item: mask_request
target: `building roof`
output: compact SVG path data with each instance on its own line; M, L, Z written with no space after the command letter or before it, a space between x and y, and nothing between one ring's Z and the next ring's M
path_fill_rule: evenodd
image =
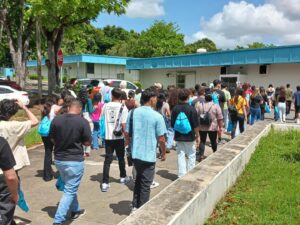
M104 55L102 55L82 54L80 55L64 56L64 64L71 64L79 62L80 63L90 63L101 64L120 65L126 65L127 58L128 59L132 59L128 57L127 57L108 56ZM36 67L37 65L37 60L27 61L27 67ZM45 65L45 59L42 60L42 65Z
M255 49L235 50L227 51L213 52L201 54L197 54L183 55L162 57L139 59L128 59L127 62L126 68L130 70L156 69L169 68L184 68L199 67L222 66L240 65L263 64L271 64L294 63L300 63L300 45L294 45L292 46L286 46Z

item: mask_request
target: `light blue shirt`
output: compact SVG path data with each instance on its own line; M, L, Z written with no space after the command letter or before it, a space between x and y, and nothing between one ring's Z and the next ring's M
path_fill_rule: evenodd
M143 106L134 110L133 119L133 135L132 158L137 159L148 162L156 162L156 158L157 138L167 133L165 122L162 115L155 111L149 106ZM132 111L128 115L126 127L126 132L129 132L129 127L130 119Z

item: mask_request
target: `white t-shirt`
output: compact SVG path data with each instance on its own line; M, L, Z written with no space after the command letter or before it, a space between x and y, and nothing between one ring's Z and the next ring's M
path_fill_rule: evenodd
M0 124L0 136L1 136L7 140L13 152L14 157L16 162L16 166L14 168L15 170L19 170L26 166L30 165L27 149L25 145L23 140L25 135L30 131L31 127L31 121L26 121L22 122L16 121L1 121Z
M105 104L102 110L101 117L104 116L105 120L105 139L108 140L113 140L122 139L124 138L123 135L119 137L116 137L113 133L115 126L122 104L118 102L110 102ZM128 110L126 106L124 104L124 106L121 117L120 118L120 124L126 124L128 114Z

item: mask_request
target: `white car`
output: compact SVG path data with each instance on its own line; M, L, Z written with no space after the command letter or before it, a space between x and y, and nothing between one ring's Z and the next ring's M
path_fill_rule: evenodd
M128 94L129 91L132 90L136 91L139 88L136 85L131 82L123 80L113 79L107 79L105 80L104 81L104 82L108 82L110 87L114 88L117 87L115 88L120 88L120 85L122 81L125 81L126 83L126 88L123 90Z
M30 102L29 97L27 92L23 91L19 91L12 88L8 86L6 86L0 85L0 101L4 100L5 99L10 99L8 100L15 99L20 101L25 105L29 105Z

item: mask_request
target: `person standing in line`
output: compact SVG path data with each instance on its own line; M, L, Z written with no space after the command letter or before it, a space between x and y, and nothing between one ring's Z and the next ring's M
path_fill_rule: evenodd
M224 91L225 97L225 101L223 111L223 118L225 130L226 133L227 131L228 123L229 119L228 112L229 114L228 108L229 102L231 98L231 95L229 91L228 90L228 86L226 84L222 84L221 86L222 88L223 93Z
M92 142L92 149L95 150L99 150L99 144L100 130L100 126L99 124L101 112L103 107L103 103L101 103L102 97L100 93L97 93L92 100L93 110L92 115L91 113L91 118L93 122Z
M221 89L221 81L217 79L213 81L213 86L214 86L212 90L212 100L214 104L219 105L223 114L224 109L224 105L226 101L226 98L224 93ZM218 143L222 144L222 132L221 134L218 130ZM223 141L224 143L224 140Z
M200 144L199 148L200 152L200 160L201 162L204 158L205 147L207 136L208 135L210 140L213 152L217 152L217 137L218 131L222 133L223 121L223 117L222 112L220 106L216 105L212 102L212 97L210 91L205 94L205 103L201 102L203 103L198 102L195 107L197 112L200 124Z
M247 112L246 108L247 106L247 102L244 96L244 90L240 88L237 88L234 96L230 101L230 106L232 106L233 110L231 110L230 115L230 116L232 123L231 139L235 138L236 129L237 127L237 123L239 123L239 127L240 133L243 133L245 129L245 122L247 122Z
M103 169L103 176L101 188L102 192L107 192L110 187L109 180L109 176L110 166L112 162L113 158L113 154L115 150L118 159L120 174L120 183L125 184L129 182L130 178L126 176L125 161L125 146L123 132L125 131L125 127L128 114L128 110L126 106L121 103L122 91L118 88L114 88L111 93L112 97L112 101L104 105L102 112L101 117L104 116L105 124L105 159Z
M166 152L165 139L166 129L165 122L161 114L160 114L154 110L157 103L157 94L155 90L151 89L146 89L142 94L141 99L143 106L133 110L129 114L126 125L126 145L132 142L132 157L134 165L136 169L136 177L133 197L132 210L132 214L138 208L139 208L149 201L150 195L150 188L154 180L156 157L157 142L158 142L162 151L162 161L166 161Z
M258 88L255 88L254 92L255 93L250 96L250 125L253 125L255 121L261 120L261 107L260 105L262 104L263 100L261 96Z
M83 146L90 146L91 142L91 130L88 121L81 117L82 105L80 101L74 99L70 104L68 113L63 114L55 117L51 124L50 133L50 137L54 144L55 148L54 152L55 160L55 164L64 183L64 193L59 203L54 219L53 225L61 225L65 222L68 211L70 211L71 219L74 220L85 214L85 210L80 208L77 195L78 190L84 171L84 153Z
M268 97L269 102L268 103L271 110L273 106L273 97L275 93L275 90L272 84L269 84L269 85L266 92Z
M180 89L178 95L179 105L175 106L172 111L171 118L171 125L175 131L175 141L178 143L176 148L178 159L178 177L184 176L187 172L191 170L195 167L196 157L196 145L199 146L200 139L199 132L199 123L197 114L196 109L188 104L188 100L190 95L189 89ZM176 124L181 121L186 124L179 125L188 128L185 132L180 130L176 128ZM188 164L186 167L186 161L185 156L187 155L188 160Z
M294 94L293 98L295 102L294 105L295 103L295 116L296 122L299 126L300 124L300 85L298 86L297 86L296 90L297 90Z
M286 120L286 92L284 86L282 86L281 88L280 86L280 90L278 95L276 99L276 104L278 107L279 112L279 116L280 122L284 122L285 124Z
M19 197L18 190L19 181L18 183L18 177L14 169L16 162L13 155L12 150L9 145L7 141L2 137L0 137L0 169L3 173L0 173L0 225L17 225L13 218L16 205L17 205Z
M266 104L269 108L268 99L268 98L264 87L260 87L259 91L263 101L262 100L262 104L260 104L261 112L261 120L264 120L265 118L266 108Z
M290 84L287 84L286 87L286 115L289 115L291 110L291 106L293 98L293 91L290 87Z

